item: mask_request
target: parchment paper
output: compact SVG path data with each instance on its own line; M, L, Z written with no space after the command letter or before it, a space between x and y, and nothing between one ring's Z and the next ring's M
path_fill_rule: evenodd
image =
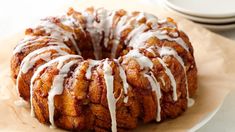
M77 9L83 9L89 6L102 7L110 9L117 9L122 8L128 10L135 10L148 12L156 15L157 16L164 17L168 16L172 17L177 21L179 28L186 32L192 42L194 49L194 53L198 69L199 88L195 97L194 96L195 102L194 106L190 108L178 118L162 122L163 123L152 123L139 126L135 131L182 131L195 130L199 123L200 123L216 112L223 102L224 99L229 92L230 91L235 88L235 42L213 33L191 22L181 18L179 18L173 14L169 14L161 10L157 7L139 4L129 1L95 1L85 0L85 1L73 3L72 6ZM14 104L18 99L14 85L11 80L10 75L9 62L12 55L12 50L19 40L23 37L23 32L4 39L0 40L0 113L0 131L32 131L36 132L59 131L63 131L58 129L50 129L48 126L40 124L37 120L31 117L29 107L20 107ZM64 12L70 5L65 5L59 12Z

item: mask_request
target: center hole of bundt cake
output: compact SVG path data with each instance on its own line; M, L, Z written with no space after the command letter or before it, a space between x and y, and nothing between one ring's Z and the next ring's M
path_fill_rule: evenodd
M108 40L107 38L103 38L99 44L99 42L93 43L89 40L92 40L92 38L87 38L88 41L82 44L79 44L79 47L81 54L85 60L86 59L101 60L108 58L111 59L116 59L125 54L128 50L127 50L125 45L120 42L116 40ZM94 35L93 37L95 37Z

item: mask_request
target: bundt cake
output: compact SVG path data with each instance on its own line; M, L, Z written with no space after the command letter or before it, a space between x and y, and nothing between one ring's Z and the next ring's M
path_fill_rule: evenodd
M11 73L20 97L31 103L31 114L35 116L39 122L64 129L71 130L116 131L124 131L136 128L138 123L143 122L145 123L155 121L160 122L166 119L177 117L185 111L193 102L191 98L194 94L197 88L197 70L193 54L193 48L186 34L178 29L176 24L172 18L159 19L153 15L142 12L128 12L123 9L112 11L101 8L95 9L91 7L82 12L78 12L71 8L66 14L56 17L48 17L41 20L40 24L32 28L26 29L24 39L20 41L14 50L14 54L11 60Z

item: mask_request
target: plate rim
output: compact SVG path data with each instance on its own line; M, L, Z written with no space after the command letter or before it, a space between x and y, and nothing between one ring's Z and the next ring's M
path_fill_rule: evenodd
M224 103L224 99L219 106L213 111L208 115L196 124L191 128L187 131L189 132L194 132L201 128L209 122L216 114L221 108Z
M183 12L186 14L195 16L199 17L212 18L228 18L235 17L235 11L231 13L221 15L211 14L212 15L207 14L199 13L185 9L175 5L170 2L168 1L170 0L163 0L165 4L166 4L172 8L178 11Z
M210 24L210 23L213 24L225 24L232 23L234 22L235 24L235 17L227 18L224 19L220 18L215 18L209 19L211 18L198 17L186 14L182 12L176 10L170 7L164 3L163 4L164 8L169 11L175 13L176 13L176 14L191 20L198 22Z

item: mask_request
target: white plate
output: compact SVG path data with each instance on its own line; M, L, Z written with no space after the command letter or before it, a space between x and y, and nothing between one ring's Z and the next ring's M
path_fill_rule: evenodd
M209 114L199 122L187 131L190 132L194 132L201 128L203 126L207 123L213 118L211 117L214 117L217 112L218 112L221 107L223 103L221 103L214 111Z
M180 12L176 11L178 10L173 9L164 3L162 3L165 9L167 9L169 11L174 13L178 15L194 21L197 22L206 23L211 24L209 23L216 24L223 24L235 22L235 17L227 18L211 18L199 17L193 16Z
M205 19L203 18L190 16L185 14L180 13L176 11L175 11L166 5L165 6L164 2L161 3L165 9L180 16L181 16L196 22L202 22L200 23L196 23L207 28L214 31L222 31L226 30L235 29L235 23L223 24L219 24L219 21L217 24L215 20L214 22L215 22L214 24L211 19L210 23L211 21L212 23L210 25L209 22L205 20L207 19L205 17ZM203 23L204 21L205 23ZM206 23L207 23L208 23L207 25Z
M217 18L234 17L235 15L235 0L165 0L165 3L172 8L178 11L191 15L203 17L212 18Z
M198 23L198 24L203 26L211 30L216 31L223 31L228 30L235 29L235 23L231 24L219 25L214 25L210 24L212 25L208 24Z

